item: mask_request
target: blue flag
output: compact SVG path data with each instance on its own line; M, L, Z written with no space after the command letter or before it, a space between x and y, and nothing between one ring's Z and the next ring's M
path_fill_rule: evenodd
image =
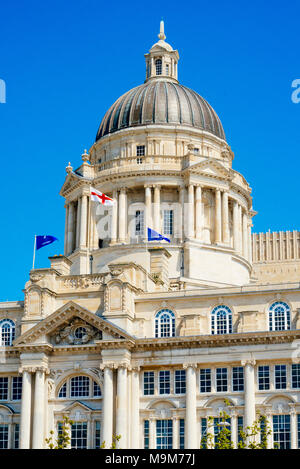
M165 240L170 243L171 242L169 238L165 237L159 233L154 230L150 228L148 228L148 241L158 241Z
M55 237L50 235L40 235L36 236L36 250L37 250L43 247L52 243L57 240L59 240Z

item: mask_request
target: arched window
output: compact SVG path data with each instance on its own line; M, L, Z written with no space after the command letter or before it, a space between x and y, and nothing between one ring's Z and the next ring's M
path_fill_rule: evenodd
M74 376L67 380L60 388L58 394L58 398L69 398L73 399L82 398L97 398L101 397L101 389L98 383L89 377L84 375L80 375L78 376Z
M167 309L163 309L156 314L155 321L155 337L157 338L168 337L174 337L175 335L175 318L174 314L171 310Z
M162 73L162 61L161 59L157 59L155 62L156 70L156 75L161 75Z
M211 313L211 333L215 335L232 333L232 313L229 307L223 305L219 305L214 308Z
M285 303L280 301L277 301L272 304L269 309L269 330L271 331L290 330L290 310L289 306Z
M13 341L15 338L15 324L12 320L8 319L4 319L0 321L0 345L3 346L11 346Z

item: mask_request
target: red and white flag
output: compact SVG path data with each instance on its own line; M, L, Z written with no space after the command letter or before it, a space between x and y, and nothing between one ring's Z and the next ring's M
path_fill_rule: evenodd
M110 206L114 205L115 201L115 200L111 198L99 191L94 188L91 187L91 200L94 201L101 203L101 204L106 206Z

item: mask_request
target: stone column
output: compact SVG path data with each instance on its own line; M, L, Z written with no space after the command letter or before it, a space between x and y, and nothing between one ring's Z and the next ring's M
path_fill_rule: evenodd
M218 244L222 242L222 227L221 222L222 224L221 213L221 194L219 189L216 189L215 194L215 244Z
M155 187L154 185L154 221L153 226L154 224L154 230L160 233L161 232L160 221L160 186L156 185Z
M228 192L224 191L226 192L223 192L222 201L222 229L223 243L228 245L230 244L230 240L229 219L228 198Z
M190 184L188 186L188 238L194 238L194 185Z
M238 202L234 200L233 203L233 247L236 252L239 250L239 233L238 214Z
M139 367L137 367L132 369L131 382L131 403L132 401L131 410L131 443L132 449L139 449L140 444L139 433L140 424L139 421L139 408L140 402L139 379Z
M119 220L119 241L120 243L124 243L126 239L126 191L125 187L120 189L119 198L119 214L118 212Z
M240 254L242 255L243 249L243 241L242 237L243 233L242 218L242 209L241 205L238 205L238 228L239 226L238 233L238 249Z
M22 389L21 410L20 433L20 449L30 449L30 439L31 417L31 383L32 385L31 370L23 370L22 377Z
M82 197L81 206L80 229L80 247L86 247L87 243L87 195L83 195Z
M149 449L155 449L156 447L156 421L154 417L150 417L149 420Z
M116 190L114 191L113 192L113 198L115 201L114 205L112 207L111 229L111 243L114 244L116 243L117 239L117 213L118 207L117 200L118 194Z
M179 449L180 445L179 438L179 419L176 415L172 420L173 432L173 442L172 449Z
M184 368L186 369L186 408L185 431L185 445L186 449L197 449L198 446L197 441L197 420L196 391L197 388L196 383L196 372L197 364L184 364Z
M68 240L67 245L68 249L67 250L69 255L73 250L74 244L74 203L72 202L69 203L68 218Z
M252 243L251 226L251 221L249 221L248 228L248 259L251 264L252 262Z
M121 436L121 440L117 442L117 447L125 449L127 448L127 366L123 365L118 366L117 379L117 394L116 417L116 434Z
M103 401L102 414L102 433L101 437L103 443L104 441L106 449L110 448L112 443L113 423L113 365L102 365L101 367L104 371Z
M293 408L291 410L291 433L291 449L298 449L297 446L297 432L298 434L297 427L297 415L296 410L297 409Z
M34 407L33 412L33 432L32 445L33 449L43 449L45 438L44 433L45 401L45 370L41 368L36 370L35 377Z
M243 256L246 258L248 258L248 233L247 220L247 216L246 212L243 212L242 218L243 230Z
M179 189L179 201L181 213L180 227L179 231L180 241L183 242L185 238L186 235L185 228L185 188L186 187L182 186Z
M238 441L237 434L238 431L237 426L237 416L235 412L233 410L231 413L231 440L234 448L237 449L237 445Z
M242 366L244 366L245 391L244 394L244 427L252 426L252 425L256 418L255 401L255 360L247 360L242 362Z
M76 235L76 241L75 245L77 249L78 248L80 244L80 229L81 211L81 199L79 196L77 204L77 218Z
M200 185L197 185L196 188L195 202L196 218L196 231L195 236L196 234L196 239L201 240L202 240L202 189Z
M152 197L151 192L151 186L146 185L145 188L145 232L145 236L147 239L147 229L148 227L152 228L151 205L152 205L151 202Z
M69 206L66 202L65 209L66 209L65 216L65 230L64 247L64 255L67 256L68 254L68 216Z

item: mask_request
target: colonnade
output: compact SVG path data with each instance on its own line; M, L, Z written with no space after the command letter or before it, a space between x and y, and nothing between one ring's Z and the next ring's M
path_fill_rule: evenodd
M176 211L174 221L174 237L181 242L187 239L193 239L206 243L204 232L203 193L207 190L211 191L214 198L210 234L211 244L223 246L231 246L238 253L250 261L252 256L251 229L251 221L246 207L240 203L238 199L231 197L228 191L197 184L191 183L186 186L179 186L178 191L178 198L176 202ZM65 255L69 255L74 249L90 247L97 248L97 232L94 223L89 227L88 219L93 220L89 215L90 207L90 199L88 195L83 195L75 202L66 203L65 248ZM110 238L111 244L128 242L128 192L126 187L122 187L113 191L112 196L116 203L111 208L111 227ZM161 200L162 186L158 184L144 184L144 236L147 237L147 227L151 227L156 231L162 233L163 229L161 215Z
M20 370L22 373L22 393L21 408L20 431L20 449L27 449L32 447L34 449L43 449L45 442L45 426L46 404L46 390L45 377L48 371L46 367L27 367ZM32 428L31 425L31 415L33 417ZM34 401L32 398L33 392L34 390ZM32 436L31 433L31 427L32 429Z

